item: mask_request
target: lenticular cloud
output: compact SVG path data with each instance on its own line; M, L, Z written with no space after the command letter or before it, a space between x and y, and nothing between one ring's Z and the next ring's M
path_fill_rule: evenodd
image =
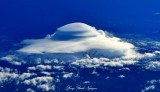
M132 57L136 55L137 54L135 50L134 51L135 46L130 43L122 41L121 39L113 36L109 36L108 33L107 33L102 30L98 30L95 28L86 24L82 23L72 23L63 26L57 29L57 30L54 34L48 35L45 38L41 39L24 40L23 43L27 44L28 45L18 50L20 52L28 53L33 54L31 53L37 54L50 53L72 53L83 52L88 51L97 50L98 53L103 53L103 55L113 57L123 57L121 56L128 57Z

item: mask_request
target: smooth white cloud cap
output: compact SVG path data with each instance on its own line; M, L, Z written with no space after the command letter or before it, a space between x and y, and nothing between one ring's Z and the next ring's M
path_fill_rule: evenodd
M39 54L44 52L47 53L73 53L86 51L94 49L98 50L100 54L101 53L114 57L124 56L131 57L129 56L133 56L137 53L134 50L134 45L131 44L123 41L119 38L115 37L111 37L106 34L105 33L104 31L95 29L95 28L86 24L82 23L72 23L63 26L57 29L57 30L54 34L50 35L43 39L31 40L24 40L23 43L29 44L29 45L17 51L28 53L39 53Z

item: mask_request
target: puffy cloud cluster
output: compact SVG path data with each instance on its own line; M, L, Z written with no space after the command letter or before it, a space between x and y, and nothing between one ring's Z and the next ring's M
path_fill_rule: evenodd
M6 55L8 56L1 57L0 60L4 60L9 62L10 63L14 65L21 65L23 63L16 60L19 60L17 59L19 58L14 55Z
M1 84L9 80L12 80L18 77L19 75L15 73L12 73L0 72L0 80L1 78L0 83Z
M155 89L155 85L151 85L146 87L140 92L148 92L156 90Z
M62 76L65 78L71 78L74 73L66 73Z
M43 91L52 91L50 90L54 91L55 89L55 84L54 86L52 82L53 78L51 77L38 77L31 79L25 80L28 78L32 76L33 76L33 75L29 73L23 74L10 73L0 72L0 80L1 78L0 82L1 86L4 82L5 83L9 82L14 83L11 81L16 81L17 86L18 85L20 85L24 84L30 86L34 86L38 88L36 89L39 89ZM30 92L34 92L34 90L30 89L25 90L28 92L32 91Z
M2 84L9 81L14 81L12 80L16 81L16 84L20 84L21 81L23 81L28 78L35 76L37 76L37 74L33 73L25 73L25 72L21 74L17 72L19 71L14 69L8 68L4 68L0 67L0 84Z
M9 85L13 84L19 86L17 85L21 85L25 86L24 90L27 86L26 92L36 92L36 90L39 90L45 92L52 91L52 92L56 90L56 84L60 82L60 79L66 79L71 78L74 73L69 72L65 72L65 70L58 72L57 70L54 74L54 69L61 70L64 68L61 66L53 66L51 71L46 71L52 66L46 65L36 65L38 66L33 66L31 67L35 69L35 71L31 71L30 72L30 67L28 67L26 72L22 72L21 74L21 71L16 69L10 68L8 68L0 67L0 85L2 86L4 84L10 83L7 85ZM36 71L37 70L42 70L40 71ZM54 76L51 75L53 74ZM43 77L42 75L43 73Z
M160 61L154 61L147 63L145 67L147 69L151 70L156 71L160 70Z
M43 77L38 77L31 79L26 80L25 79L24 84L29 85L37 86L37 88L39 88L43 90L44 91L52 91L50 90L54 91L55 89L55 85L52 84L52 83L54 79L53 77L45 76L41 76Z
M51 70L53 68L49 65L38 65L37 64L36 69L41 70Z
M160 84L160 80L152 79L154 80L150 80L146 82L148 83L146 85L148 86L143 87L145 88L140 91L142 92L152 92L150 91L158 92L159 91L159 87L158 84Z
M23 65L17 67L17 65L15 64L9 63L6 67L5 65L0 65L0 86L2 87L6 87L2 85L11 85L20 86L18 85L24 86L23 90L24 90L27 92L35 92L38 90L43 92L54 91L59 89L55 87L58 86L61 79L66 79L74 77L74 73L70 72L71 71L66 71L64 65L61 64L65 64L59 61L56 59L50 59L52 60L44 59L44 60L40 58L34 58L33 61L34 59L36 63L32 63L26 62L21 64ZM18 62L24 61L24 59L17 56L12 55L8 55L6 56L1 58L2 62L1 60L0 63L11 62L17 62L14 60L19 60ZM19 88L16 89L19 90ZM9 65L10 64L11 64L11 66Z
M81 59L74 61L76 62L72 62L72 64L78 66L83 67L87 68L85 67L90 68L94 68L102 66L118 67L123 67L125 65L131 65L137 63L135 62L138 62L133 59L128 59L116 58L112 59L104 58L83 58L85 59Z

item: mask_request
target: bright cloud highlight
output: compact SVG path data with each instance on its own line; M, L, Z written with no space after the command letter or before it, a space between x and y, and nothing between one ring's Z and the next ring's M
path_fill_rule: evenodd
M47 53L70 53L83 52L91 50L93 50L93 49L98 51L98 53L105 55L103 56L112 57L121 57L123 56L128 58L133 57L135 57L137 54L135 50L134 51L135 47L133 44L123 41L119 38L115 37L105 33L103 30L98 30L95 28L86 24L82 23L72 23L63 26L57 29L57 30L54 34L50 35L47 35L45 38L41 39L24 40L23 43L28 44L27 46L22 48L18 50L19 52L30 53L30 54L34 53L38 54Z

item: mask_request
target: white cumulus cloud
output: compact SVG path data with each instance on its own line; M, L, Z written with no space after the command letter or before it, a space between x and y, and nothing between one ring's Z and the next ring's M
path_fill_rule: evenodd
M117 37L111 36L107 33L106 33L102 30L97 30L96 28L83 23L79 23L73 23L65 25L57 29L57 30L54 34L48 35L44 38L40 39L35 39L25 40L21 43L24 43L28 45L18 50L20 52L28 53L33 54L31 53L41 54L45 52L46 53L73 53L86 51L94 49L98 50L99 52L104 54L105 56L114 57L119 57L123 56L128 57L135 57L135 55L137 55L136 51L134 50L135 46L133 44L123 41L119 38Z

